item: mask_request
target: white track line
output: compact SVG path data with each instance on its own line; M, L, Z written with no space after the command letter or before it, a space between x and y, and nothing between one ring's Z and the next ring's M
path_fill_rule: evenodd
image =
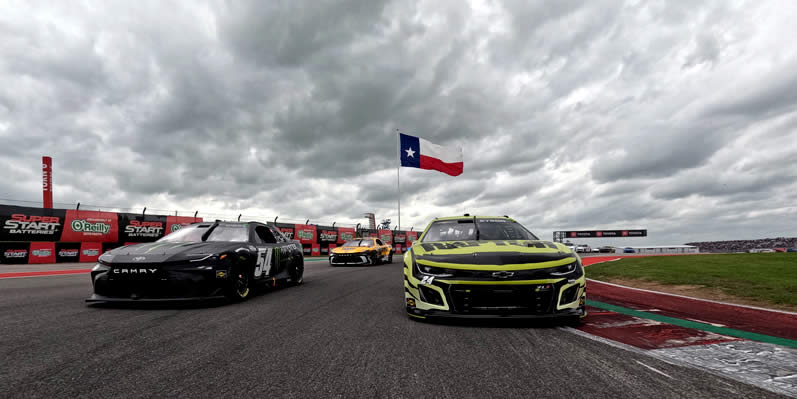
M730 306L739 307L770 312L793 315L797 316L797 312L793 312L759 307L747 305L737 304L713 300L698 298L675 294L631 287L592 279L586 279L589 281L632 290L657 294L705 302L713 303Z
M657 369L642 362L635 360L635 362L655 372L671 379L675 379L674 378L667 374Z

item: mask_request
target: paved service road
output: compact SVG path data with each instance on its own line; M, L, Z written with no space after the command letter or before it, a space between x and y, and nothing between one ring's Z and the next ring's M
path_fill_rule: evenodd
M547 324L436 324L411 320L404 314L401 266L398 261L390 266L331 268L324 262L307 262L304 286L270 291L239 304L138 307L89 307L82 301L91 293L88 274L0 280L0 397L191 397L319 397L474 398L497 397L603 397L607 398L710 397L777 397L773 393L701 371L674 365L598 342Z

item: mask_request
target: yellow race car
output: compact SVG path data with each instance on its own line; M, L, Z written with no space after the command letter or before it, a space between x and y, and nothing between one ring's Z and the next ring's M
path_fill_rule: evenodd
M404 257L404 283L407 315L415 318L438 317L481 318L507 317L530 318L563 317L576 324L585 316L586 280L579 255L563 244L540 240L524 227L509 217L465 216L434 219Z
M392 259L393 251L390 245L385 244L381 239L372 237L364 237L360 238L355 238L346 242L341 246L333 249L330 254L329 259L330 266L345 265L374 265L382 263L392 263Z

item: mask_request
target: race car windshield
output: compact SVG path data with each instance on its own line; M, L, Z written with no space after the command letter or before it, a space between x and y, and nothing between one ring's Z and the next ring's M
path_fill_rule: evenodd
M228 226L221 225L212 231L209 237L207 237L206 241L235 242L244 242L248 241L248 231L247 227L242 225Z
M494 240L535 240L539 239L518 223L505 219L476 219L474 224L474 219L462 219L458 220L437 221L432 223L422 240L423 242L440 241Z
M507 219L477 219L476 223L478 230L479 240L537 240L538 238L518 223Z
M471 218L466 220L455 220L437 221L432 223L422 240L423 242L434 241L453 241L476 240L476 227Z
M343 244L344 247L369 247L373 245L373 240L351 240Z
M243 242L248 241L248 231L246 226L231 226L219 225L212 231L205 241L218 241L225 242L230 241ZM203 242L202 237L212 225L198 225L196 226L188 226L169 234L157 241L161 242Z
M206 232L211 225L207 225L187 226L168 234L157 241L162 242L198 242L202 241L202 235Z

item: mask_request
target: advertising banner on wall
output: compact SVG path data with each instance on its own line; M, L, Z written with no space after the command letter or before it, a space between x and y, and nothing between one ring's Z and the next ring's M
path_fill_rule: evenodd
M80 253L79 262L96 262L99 257L102 253L102 243L98 242L82 242L80 248Z
M392 230L385 229L381 229L379 230L378 231L379 237L383 242L384 243L388 245L392 245L393 239L393 234Z
M280 232L289 239L294 239L295 233L295 226L294 224L284 223L272 223L270 222L269 224L276 226Z
M418 232L414 231L408 231L410 232L406 232L407 241L406 243L406 247L408 247L412 246L415 241L417 240L418 236Z
M295 239L299 240L303 244L311 244L316 243L316 237L317 231L315 225L311 225L295 224Z
M565 231L565 237L570 238L584 238L629 237L647 237L647 229L630 229L626 230L608 230L586 231Z
M291 227L278 227L279 231L285 236L289 239L294 239L295 233L295 229Z
M336 243L338 240L338 232L335 228L328 226L317 226L318 236L318 243L323 244Z
M118 238L118 225L117 214L112 212L72 210L66 210L66 217L63 232L61 236L61 241L68 242L115 242Z
M356 235L356 231L355 228L342 227L338 227L338 239L337 243L342 244L353 239Z
M6 242L4 243L0 243L0 264L27 264L29 257L30 243L26 242Z
M56 263L55 242L31 242L30 244L29 263L34 264L41 264Z
M371 237L378 238L379 235L378 230L372 229L360 229L360 237Z
M28 207L0 205L0 241L56 241L60 240L66 214L66 211L62 209L47 209Z
M165 235L178 230L183 227L196 222L202 222L203 218L199 217L195 218L194 217L176 216L166 216L166 229L163 235Z
M55 248L56 262L60 263L63 262L79 262L80 256L80 243L73 243L59 242L55 244Z
M402 245L405 244L406 240L406 232L404 231L394 231L393 238L393 243Z
M145 215L129 213L118 213L119 236L118 241L123 243L128 242L153 242L165 235L167 220L167 216L149 215Z

